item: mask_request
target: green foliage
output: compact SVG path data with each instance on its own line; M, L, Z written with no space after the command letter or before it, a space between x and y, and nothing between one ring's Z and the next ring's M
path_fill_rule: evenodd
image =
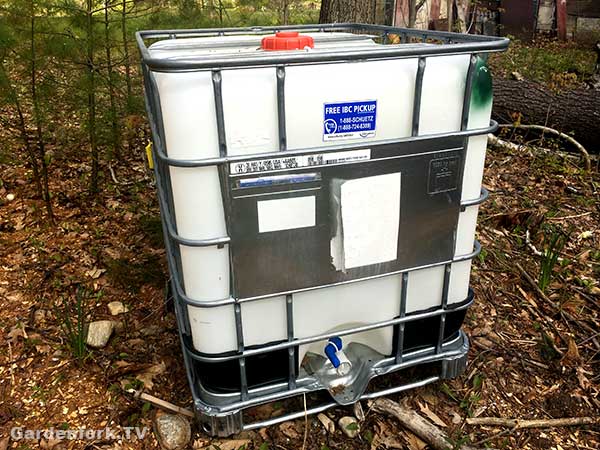
M345 428L350 431L354 431L358 430L358 424L354 422L353 423L349 423Z
M542 258L540 264L540 270L538 284L541 290L545 291L551 282L556 264L563 249L569 238L569 234L564 233L562 230L556 227L546 226L544 229L544 236L547 244L542 252Z
M81 363L85 361L89 355L86 345L86 323L88 312L88 300L92 298L97 299L102 295L101 291L95 294L82 287L78 287L75 293L75 297L74 301L68 298L61 298L61 306L55 305L54 309L57 320L58 319L61 331L68 348L74 357Z
M562 83L559 78L572 73L571 79L561 80L568 83L570 81L575 83L584 81L593 74L596 57L592 46L581 47L575 43L563 43L555 41L539 40L532 44L525 44L513 38L507 53L492 55L490 59L490 65L494 71L505 76L514 72L518 72L527 79L553 84L560 88Z
M106 161L120 157L121 132L131 148L144 139L139 122L132 131L128 118L145 115L138 53L134 40L134 32L143 29L230 27L314 22L318 21L319 0L222 0L209 2L193 0L15 0L4 3L0 11L0 78L0 108L8 107L0 126L14 128L19 125L14 97L20 101L25 114L25 128L33 129L34 117L39 117L45 143L53 148L53 157L40 156L47 165L74 158L76 163L90 163L99 189L103 180L109 178L100 171ZM32 87L35 83L39 114L32 114ZM12 162L14 152L6 152L0 146L0 161ZM83 184L90 180L89 173L82 173L78 180ZM17 159L32 159L31 154L17 154ZM127 133L140 137L134 142L127 140ZM70 152L65 155L57 155L61 151ZM33 72L37 79L32 83Z

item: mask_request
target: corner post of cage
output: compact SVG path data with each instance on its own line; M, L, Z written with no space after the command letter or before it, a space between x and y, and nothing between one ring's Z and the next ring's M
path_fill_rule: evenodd
M163 219L163 228L165 244L167 252L170 256L168 259L171 270L173 276L171 280L174 294L175 303L179 302L179 298L177 285L183 285L183 267L182 267L180 246L173 240L172 231L177 232L172 186L169 165L159 157L159 153L168 154L166 140L160 97L158 86L155 78L148 71L148 78L152 99L155 121L155 127L157 136L154 140L154 144L152 150L155 163L155 175L160 206ZM191 333L188 317L188 313L187 308L182 308L183 325L186 333Z
M164 182L159 169L163 166L162 162L157 156L156 145L162 146L164 141L164 129L160 107L160 102L158 90L156 86L152 81L150 70L142 58L141 66L142 70L144 86L144 97L148 113L153 143L152 150L152 156L155 162L154 169L156 184L158 190L165 188ZM192 361L185 348L183 334L188 329L187 310L182 313L185 317L181 317L182 311L182 306L178 298L177 285L176 281L173 277L169 280L173 296L174 310L178 324L178 333L181 347L184 358L184 363L188 380L189 386L195 386L194 373L192 369ZM161 226L165 243L168 260L171 266L171 270L176 272L172 276L177 277L177 269L173 262L178 260L172 252L172 247L165 220L161 220ZM159 208L162 214L168 216L169 212L166 205L159 201ZM136 37L139 41L139 36L137 32Z
M149 68L142 58L141 67L143 76L144 88L144 97L150 125L152 137L152 156L155 163L154 168L154 172L158 193L164 196L164 192L167 191L167 196L172 202L172 197L170 189L170 180L165 181L164 170L164 166L161 160L157 157L158 149L164 148L166 144L163 120L158 89ZM175 308L177 308L176 282L174 278L179 277L177 267L173 262L178 262L177 254L174 254L169 235L168 230L167 222L170 218L169 203L159 201L159 208L162 216L161 225L165 243L168 259L172 268L173 277L168 281L170 282L174 297Z

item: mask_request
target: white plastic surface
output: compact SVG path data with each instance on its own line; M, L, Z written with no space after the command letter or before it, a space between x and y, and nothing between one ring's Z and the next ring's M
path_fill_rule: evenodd
M342 141L349 146L410 136L417 58L286 67L285 87L287 145L289 149L324 147L341 143L323 141L323 108L326 103L377 100L376 134L373 138ZM399 316L401 276L393 276L294 294L294 335L300 338L390 319ZM184 73L154 73L159 89L168 155L173 158L190 159L219 156L213 85L210 71ZM226 136L229 154L238 155L278 151L276 76L274 68L222 70L222 90ZM216 168L170 168L177 229L181 237L194 239L215 238L226 235L221 193ZM428 57L424 75L419 134L459 131L460 120L469 55ZM229 247L195 248L180 246L185 293L191 298L201 300L217 300L229 297ZM188 308L194 346L199 352L218 353L237 349L235 322L232 306L207 309ZM285 296L242 304L242 318L245 346L258 345L287 339ZM444 267L436 267L410 272L408 282L407 313L424 310L441 304ZM190 55L256 51L256 38L237 37L238 44L212 48L198 39L181 39L158 42L149 49L154 56L184 58ZM468 138L462 196L463 200L477 199L480 195L487 136ZM478 206L473 206L460 213L455 254L459 256L472 252ZM471 261L453 263L449 288L449 305L467 299ZM343 342L361 342L384 354L392 352L393 329L389 327L346 337ZM317 43L313 51L343 47L378 45L369 40ZM486 109L471 110L469 128L488 126L492 106ZM307 351L322 352L325 342L300 347L300 362ZM209 38L221 44L231 38Z

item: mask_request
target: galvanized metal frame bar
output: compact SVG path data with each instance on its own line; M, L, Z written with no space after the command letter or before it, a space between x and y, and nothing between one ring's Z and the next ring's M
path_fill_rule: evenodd
M230 297L224 299L212 300L208 301L192 299L186 296L180 283L176 286L176 290L182 302L190 306L202 308L209 308L218 307L240 303L258 301L279 296L292 294L331 287L384 277L397 275L403 272L430 268L445 264L448 262L440 262L403 270L380 274L369 277L316 286L299 289L283 292L273 293L260 296L237 299ZM472 253L453 258L452 262L458 262L472 259L478 255L481 250L481 246L478 241L475 241L474 249Z
M286 315L287 337L288 343L292 343L294 340L293 299L292 294L286 294ZM291 345L288 349L288 388L293 390L296 386L296 371L295 350L297 347Z
M334 333L327 333L315 335L303 338L297 338L291 341L286 341L273 344L269 344L256 348L246 349L236 354L226 355L212 355L208 356L198 352L189 345L187 349L193 359L204 362L211 363L215 363L236 360L241 358L245 358L278 350L282 350L312 343L326 340L334 336L340 337L387 327L418 320L434 317L445 316L448 311L447 299L443 308L430 311L413 314L406 316L374 323L335 331ZM468 308L472 303L474 295L470 295L470 299L463 303L451 309L451 311L460 311Z
M449 285L451 273L451 264L446 264L444 267L444 273L442 293L440 316L440 323L439 328L438 339L436 349L436 353L440 353L442 351L442 347L444 339L446 317L447 313L448 305L448 301Z
M476 52L496 52L506 50L509 39L479 35L458 34L438 31L426 31L384 26L357 24L334 24L332 25L310 25L271 27L258 27L234 29L190 30L141 31L136 33L136 39L144 62L152 71L171 71L212 70L216 68L247 67L271 65L322 63L357 59L368 60L387 58L400 58L450 54L464 54ZM402 37L402 43L406 42L408 36L435 40L452 39L453 43L423 47L398 44L390 44L378 49L363 49L314 52L257 52L251 55L185 60L176 60L156 58L152 57L145 43L146 39L163 39L170 36L187 37L252 34L261 35L275 32L280 30L311 31L356 31L398 34Z
M461 131L467 130L470 110L470 105L472 93L472 87L474 75L478 57L477 58L477 54L471 54L468 68L465 88L464 95L463 105L461 119Z
M244 431L248 431L275 425L287 421L302 418L306 415L311 415L318 414L339 405L335 402L330 402L305 410L287 414L270 419L256 422L249 424L244 424L243 429ZM361 396L359 400L368 400L397 393L408 390L415 389L440 380L441 376L432 376L419 381L405 384L391 388L372 393L368 393Z
M418 65L415 83L414 96L413 108L412 129L412 137L418 136L419 132L420 118L421 104L423 81L424 73L426 66L426 58L420 57L418 60Z
M212 75L217 131L219 150L219 154L221 158L227 158L227 145L222 92L222 75L220 70L213 70ZM229 267L229 288L230 296L234 298L234 311L237 345L237 350L239 354L243 355L244 351L244 337L241 307L235 296L234 275L232 264L230 262ZM230 219L231 201L229 197L229 189L227 188L228 172L228 167L225 165L218 166L226 228L228 235L230 235ZM246 400L248 396L248 384L245 358L243 356L238 359L240 378L240 397L242 401ZM228 243L229 261L232 261L232 249L231 242L229 239Z
M277 102L278 122L279 144L279 150L284 152L287 148L286 122L285 105L285 66L277 66L276 70L277 86Z
M399 318L403 320L406 316L406 306L407 296L408 282L409 272L403 272L401 276L401 290L400 307ZM396 364L402 363L404 358L404 342L405 326L405 322L401 322L398 327L398 331L396 347Z
M264 159L277 157L281 156L279 152L269 152L246 155L230 155L225 157L194 159L177 159L168 157L165 153L163 149L157 149L157 157L169 165L175 167L195 168L213 166L226 164L234 162L241 162L256 159ZM399 139L378 141L379 145L392 144L396 144L408 142L456 137L467 137L481 135L485 135L492 133L498 129L498 123L492 119L489 127L480 128L469 130L431 134L415 136L409 136ZM304 154L308 155L319 153L325 154L349 148L348 146L340 145L332 145L325 148L309 148L290 150L286 152L289 156Z

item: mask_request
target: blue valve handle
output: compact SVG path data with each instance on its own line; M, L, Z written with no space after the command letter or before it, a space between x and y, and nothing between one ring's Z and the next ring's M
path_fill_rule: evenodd
M337 355L337 352L342 350L342 341L340 337L331 337L329 341L324 350L325 355L326 355L336 370L340 365L340 361Z

